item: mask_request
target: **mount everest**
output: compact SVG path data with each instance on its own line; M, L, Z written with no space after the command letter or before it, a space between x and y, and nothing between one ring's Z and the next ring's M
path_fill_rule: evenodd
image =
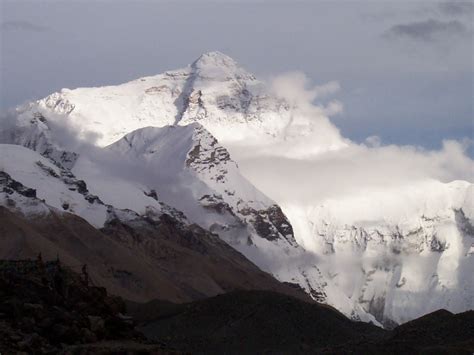
M43 99L20 106L0 127L0 169L27 188L36 190L38 201L17 192L2 192L0 204L24 216L42 216L52 207L57 214L68 213L79 216L98 229L105 228L115 219L127 225L138 219L157 220L164 214L170 215L185 226L195 225L218 236L260 268L282 281L297 284L318 301L328 303L352 318L387 325L405 322L440 308L456 312L474 308L474 281L471 274L474 267L474 197L472 183L464 181L442 182L436 179L418 179L411 183L366 188L344 195L304 199L295 198L291 179L280 186L278 193L267 187L269 180L260 178L255 167L249 168L245 161L249 155L260 154L262 162L273 163L275 157L311 163L324 153L350 150L355 144L344 138L327 118L330 106L308 107L298 101L280 96L238 65L234 60L219 52L205 53L188 67L114 86L92 88L64 89ZM269 179L280 179L277 173Z

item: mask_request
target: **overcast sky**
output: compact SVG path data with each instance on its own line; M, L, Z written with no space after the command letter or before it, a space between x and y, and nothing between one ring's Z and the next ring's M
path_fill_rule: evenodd
M344 104L344 112L331 118L346 137L362 142L368 136L379 135L384 143L409 144L438 149L445 138L460 139L473 137L473 2L355 1L307 2L283 1L194 1L190 2L136 1L1 1L1 110L35 98L40 98L64 87L95 86L115 84L185 66L205 51L218 50L229 55L262 79L290 71L303 71L315 85L334 80L339 82L341 89L335 97Z

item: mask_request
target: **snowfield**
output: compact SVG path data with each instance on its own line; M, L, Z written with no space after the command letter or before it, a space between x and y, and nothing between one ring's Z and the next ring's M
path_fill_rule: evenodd
M76 185L76 180L71 178L67 172L59 168L50 161L37 153L31 150L18 145L0 144L0 170L6 172L15 180L21 183L25 186L36 190L36 198L43 200L49 205L61 211L67 211L71 213L76 214L87 220L89 223L98 228L103 226L107 218L107 207L92 200L92 203L87 200L88 194L80 192L80 185ZM23 207L22 212L27 215L32 214L38 214L35 208L28 209Z

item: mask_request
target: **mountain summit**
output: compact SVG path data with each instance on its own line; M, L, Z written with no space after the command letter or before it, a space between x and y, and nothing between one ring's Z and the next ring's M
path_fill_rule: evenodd
M64 89L19 109L29 117L35 112L49 118L64 117L85 137L93 133L98 137L97 144L103 147L112 143L133 130L148 126L186 125L197 121L202 125L223 144L244 144L248 146L263 147L273 144L277 147L279 143L291 139L285 149L289 155L294 146L304 144L303 152L341 147L346 144L337 131L320 133L314 126L314 119L304 118L295 125L295 106L289 104L285 98L277 96L272 90L228 56L219 52L210 52L202 55L190 65L181 69L167 71L158 75L141 78L121 85L92 88ZM285 136L288 131L292 131L291 137Z
M239 70L237 62L232 58L218 51L213 51L204 53L197 58L191 65L191 67L202 70L206 68L228 68L231 70L237 71Z

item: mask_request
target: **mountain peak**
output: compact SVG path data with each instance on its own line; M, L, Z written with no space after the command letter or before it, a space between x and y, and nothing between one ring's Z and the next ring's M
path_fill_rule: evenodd
M192 66L197 68L208 67L210 66L215 67L237 67L237 63L235 60L223 53L218 51L211 51L201 55L200 57L193 62Z

